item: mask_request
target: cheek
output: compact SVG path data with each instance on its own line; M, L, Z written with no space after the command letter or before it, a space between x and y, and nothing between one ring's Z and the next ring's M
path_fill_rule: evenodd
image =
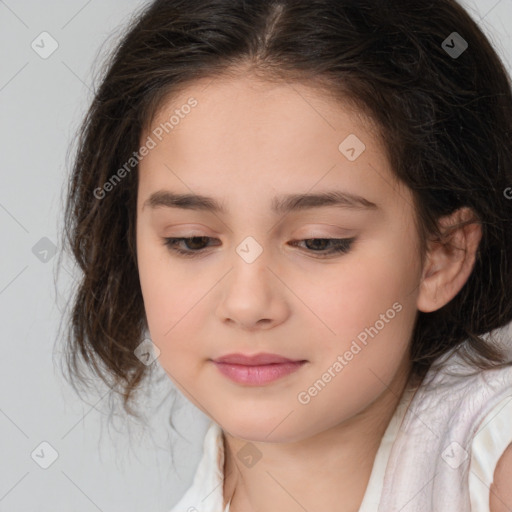
M189 273L180 271L172 261L166 250L153 239L146 240L142 232L137 245L140 280L148 327L152 342L157 346L160 351L159 362L164 369L174 375L181 375L182 369L187 366L189 372L198 361L197 354L199 350L195 342L194 329L197 329L197 314L204 314L202 299L212 285L207 280L199 286L191 286Z
M175 280L175 275L171 279L169 262L165 259L165 250L142 229L137 235L137 254L139 275L145 310L149 328L153 341L161 350L161 340L164 339L165 334L172 326L171 312L175 311L175 305L178 300L176 296L179 285Z
M299 277L294 287L298 296L303 298L305 305L319 318L319 326L325 326L326 340L332 339L334 343L339 343L341 337L345 340L356 335L367 327L380 320L381 313L391 320L386 326L401 320L397 309L405 309L407 304L413 300L415 295L410 293L417 285L414 272L407 271L398 261L397 255L390 255L387 259L371 255L380 253L377 246L374 251L367 251L347 260L342 264L316 274L314 278Z
M415 300L398 302L394 293L389 293L387 297L382 297L374 287L368 286L366 295L360 288L360 300L351 302L345 295L341 297L328 320L336 335L325 336L315 348L316 362L302 384L302 398L309 396L308 412L311 416L324 417L327 424L352 416L371 403L382 393L393 387L392 382L396 377L398 369L407 367L409 341L416 317ZM356 281L356 276L351 276L351 280Z
M321 373L331 368L336 375L329 387L331 392L323 393L317 403L318 407L326 407L341 394L345 397L342 407L357 408L357 404L375 398L375 394L384 391L385 383L389 383L408 354L408 347L417 313L416 306L416 269L411 265L406 269L403 253L398 253L399 245L393 253L388 244L382 243L380 248L377 243L368 251L361 252L355 257L326 274L320 280L310 279L306 288L296 294L307 298L307 305L323 323L316 322L323 333L314 349L318 362L309 380L311 384L323 377ZM348 390L350 396L344 395ZM337 360L342 355L342 361Z

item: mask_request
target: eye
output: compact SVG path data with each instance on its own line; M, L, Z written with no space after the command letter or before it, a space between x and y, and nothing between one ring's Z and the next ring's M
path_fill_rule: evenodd
M307 247L306 251L319 254L317 257L324 257L336 254L343 254L349 252L356 237L346 239L326 238L316 238L306 239L290 242L290 245L296 246L300 243L305 242ZM194 257L203 253L208 240L214 240L210 237L204 236L198 236L194 237L164 238L164 245L168 247L171 251L186 257ZM184 243L187 248L185 250L177 245ZM328 250L325 248L331 244ZM313 249L309 249L312 245Z
M164 238L164 245L168 247L172 251L178 254L183 255L187 257L193 257L204 251L204 247L197 247L198 245L200 246L204 245L205 241L211 239L210 237L202 236L197 236L193 237L167 238ZM177 246L180 242L185 242L185 245L192 246L192 250L185 250Z
M340 253L348 253L350 250L355 239L355 237L346 239L326 238L313 238L296 241L290 244L295 246L302 242L306 242L306 247L317 247L310 252L319 253L323 257ZM326 252L325 247L331 244L329 249ZM320 242L319 244L315 242Z

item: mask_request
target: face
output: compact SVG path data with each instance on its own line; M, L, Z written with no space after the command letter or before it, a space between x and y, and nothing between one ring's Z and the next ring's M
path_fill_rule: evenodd
M160 352L159 363L184 395L230 434L247 440L298 441L350 420L377 399L407 363L407 349L417 313L416 302L421 275L412 194L394 180L382 146L368 121L348 106L332 100L306 85L277 85L246 78L217 79L196 83L161 107L150 129L141 137L141 144L151 148L140 162L137 207L137 249L140 278L149 332ZM234 353L248 355L270 353L296 362L291 364L245 366L215 363L216 359ZM208 201L178 201L169 194L189 194L209 197ZM287 196L318 195L291 200ZM328 202L325 192L339 200Z

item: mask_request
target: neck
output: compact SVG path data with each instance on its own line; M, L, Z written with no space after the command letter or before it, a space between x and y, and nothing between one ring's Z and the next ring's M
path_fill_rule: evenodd
M225 504L231 500L230 512L255 512L275 510L282 512L301 512L313 510L323 510L358 511L364 496L372 470L375 457L386 429L406 388L408 372L397 373L394 380L373 403L356 415L332 428L300 441L288 443L253 443L262 454L261 458L253 467L247 467L238 460L236 454L248 442L224 433L224 494Z

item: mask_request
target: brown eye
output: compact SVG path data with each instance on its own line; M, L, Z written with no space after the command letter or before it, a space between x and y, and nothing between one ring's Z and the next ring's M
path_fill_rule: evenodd
M319 256L327 256L340 253L347 253L350 251L352 244L355 240L355 238L345 239L317 238L313 238L311 239L306 239L294 242L292 245L298 245L298 243L305 242L306 248L309 252L319 253ZM328 247L332 247L329 250Z
M192 257L199 253L203 251L208 240L212 240L212 237L200 236L194 237L165 238L164 239L164 245L168 247L171 250L179 254L187 256ZM187 248L185 249L178 247L178 243L179 244L183 242Z

